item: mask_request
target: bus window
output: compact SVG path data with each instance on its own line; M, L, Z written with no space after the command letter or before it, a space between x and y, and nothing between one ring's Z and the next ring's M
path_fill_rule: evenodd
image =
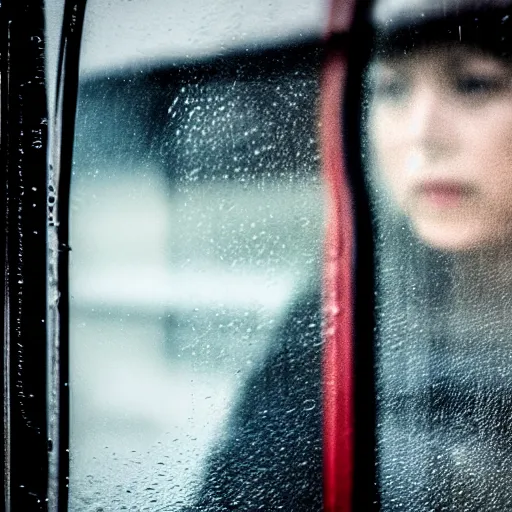
M321 57L320 37L325 15L323 2L275 2L263 5L247 2L91 2L85 17L70 207L70 510L116 509L175 510L188 505L202 480L208 453L222 440L225 423L247 379L268 352L284 313L307 284L318 279L322 245L323 203L317 142L317 103Z

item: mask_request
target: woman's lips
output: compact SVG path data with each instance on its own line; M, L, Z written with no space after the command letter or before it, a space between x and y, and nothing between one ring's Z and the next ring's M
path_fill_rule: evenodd
M474 192L474 187L465 183L453 181L425 181L421 183L416 187L416 191L421 200L436 208L454 208L460 206L462 202L470 197Z

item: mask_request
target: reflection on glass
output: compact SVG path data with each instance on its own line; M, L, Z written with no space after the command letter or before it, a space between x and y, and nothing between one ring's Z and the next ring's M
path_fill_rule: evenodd
M305 45L270 53L246 53L217 60L88 78L80 86L71 213L72 264L71 271L71 510L177 510L188 503L201 480L207 456L224 431L224 423L247 377L259 364L284 313L302 286L316 273L320 258L323 208L317 154L315 116L319 54L317 47Z
M375 13L378 41L368 73L369 106L366 113L368 183L372 192L377 244L377 322L378 482L383 510L509 510L512 506L512 494L509 483L512 476L512 347L512 255L510 247L512 228L512 65L511 9L503 1L496 5L491 2L416 2L415 7L402 1L378 1Z

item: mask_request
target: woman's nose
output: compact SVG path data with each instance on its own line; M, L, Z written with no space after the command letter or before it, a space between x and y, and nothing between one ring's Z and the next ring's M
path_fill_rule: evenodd
M430 161L439 159L450 155L454 148L451 125L451 110L449 102L439 90L430 86L418 86L413 92L409 104L407 126L408 138L412 148L420 152L425 160Z

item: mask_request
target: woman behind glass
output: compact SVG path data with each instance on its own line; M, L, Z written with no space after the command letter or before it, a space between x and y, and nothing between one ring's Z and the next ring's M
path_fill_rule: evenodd
M512 332L512 22L506 2L416 2L378 1L375 12L380 28L380 40L369 73L371 95L367 118L368 171L377 229L377 256L378 480L383 510L512 510Z

